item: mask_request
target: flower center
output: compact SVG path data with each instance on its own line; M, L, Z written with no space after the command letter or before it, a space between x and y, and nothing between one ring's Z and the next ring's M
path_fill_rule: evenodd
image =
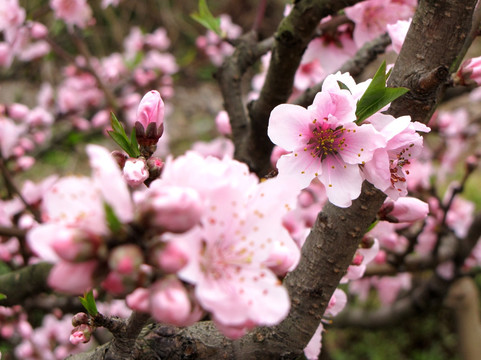
M312 130L312 134L304 150L305 151L310 151L311 156L314 158L319 158L323 160L329 155L334 155L344 150L347 145L346 142L346 138L343 136L346 129L344 127L340 126L334 129L324 122L320 123L315 120L313 121L314 127Z

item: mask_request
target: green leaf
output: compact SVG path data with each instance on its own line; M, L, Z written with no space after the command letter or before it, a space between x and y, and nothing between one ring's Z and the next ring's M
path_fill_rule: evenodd
M111 137L130 157L136 157L140 156L139 146L138 145L135 134L135 129L133 129L130 140L126 133L123 126L117 118L113 112L111 114L111 125L113 130L107 132Z
M220 18L215 18L210 11L207 5L206 0L199 0L199 13L192 13L191 16L193 19L208 29L213 31L222 38L222 32L220 28Z
M130 142L131 149L134 154L135 152L135 156L133 157L138 157L140 156L139 145L136 138L136 133L135 126L132 130Z
M372 223L371 223L366 231L366 233L372 230L379 222L379 220L376 220Z
M117 118L115 114L112 111L111 113L111 125L113 130L117 133L124 136L127 140L127 136L126 134L123 126Z
M384 61L379 68L373 78L369 86L361 98L357 101L356 115L357 119L355 123L360 124L366 119L371 116L396 99L410 90L403 87L394 88L386 87L386 83L389 73L386 74L386 63Z
M120 134L117 133L113 131L108 131L108 133L113 140L131 157L136 157L136 155L134 151L132 151L131 146L129 139Z
M80 301L83 306L87 311L89 315L93 316L97 316L98 312L92 290L88 291L90 292L84 293L84 297L79 297Z
M1 293L0 294L0 300L3 300L7 298L7 296L5 294Z
M104 202L104 207L106 219L107 224L112 233L116 233L121 230L122 224L116 215L113 209L109 204L105 203Z
M352 93L350 89L349 89L347 85L342 82L338 80L337 82L340 88L340 89L344 89L347 90Z

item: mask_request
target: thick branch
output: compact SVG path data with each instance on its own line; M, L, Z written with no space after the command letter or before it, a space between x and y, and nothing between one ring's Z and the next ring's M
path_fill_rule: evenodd
M38 263L23 268L19 270L9 273L0 276L0 293L6 294L7 298L3 300L0 300L0 306L11 306L22 303L25 299L39 294L46 291L50 291L50 289L47 285L47 277L53 265L49 263Z
M388 112L397 116L410 115L414 121L428 122L447 86L450 74L450 69L458 62L458 58L463 56L473 38L469 36L473 21L473 12L477 0L459 0L453 1L421 0L416 12L395 66L387 84L393 87L403 86L409 88L410 92L393 102Z

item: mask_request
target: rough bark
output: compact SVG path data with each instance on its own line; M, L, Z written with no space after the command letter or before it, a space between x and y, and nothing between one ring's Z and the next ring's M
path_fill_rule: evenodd
M19 270L9 273L0 276L0 292L7 296L5 300L0 300L0 306L11 306L22 303L24 299L37 295L41 293L51 291L47 285L47 277L53 265L48 263L39 263L25 267Z

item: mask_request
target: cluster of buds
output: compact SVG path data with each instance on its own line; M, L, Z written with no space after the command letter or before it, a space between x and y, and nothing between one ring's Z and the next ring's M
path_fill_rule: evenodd
M151 182L159 177L163 166L162 160L152 156L157 148L157 143L162 135L164 128L163 124L164 116L164 103L159 92L155 90L151 90L142 98L137 110L137 119L134 126L135 134L135 138L128 139L123 128L116 118L113 115L112 124L113 131L108 131L112 137L130 156L120 151L115 151L111 154L116 160L123 173L124 178L128 185L135 188L143 184L149 186Z
M73 330L71 332L70 338L70 342L75 345L82 343L86 343L90 341L91 336L95 328L90 324L90 318L86 313L80 312L75 315L72 319Z

